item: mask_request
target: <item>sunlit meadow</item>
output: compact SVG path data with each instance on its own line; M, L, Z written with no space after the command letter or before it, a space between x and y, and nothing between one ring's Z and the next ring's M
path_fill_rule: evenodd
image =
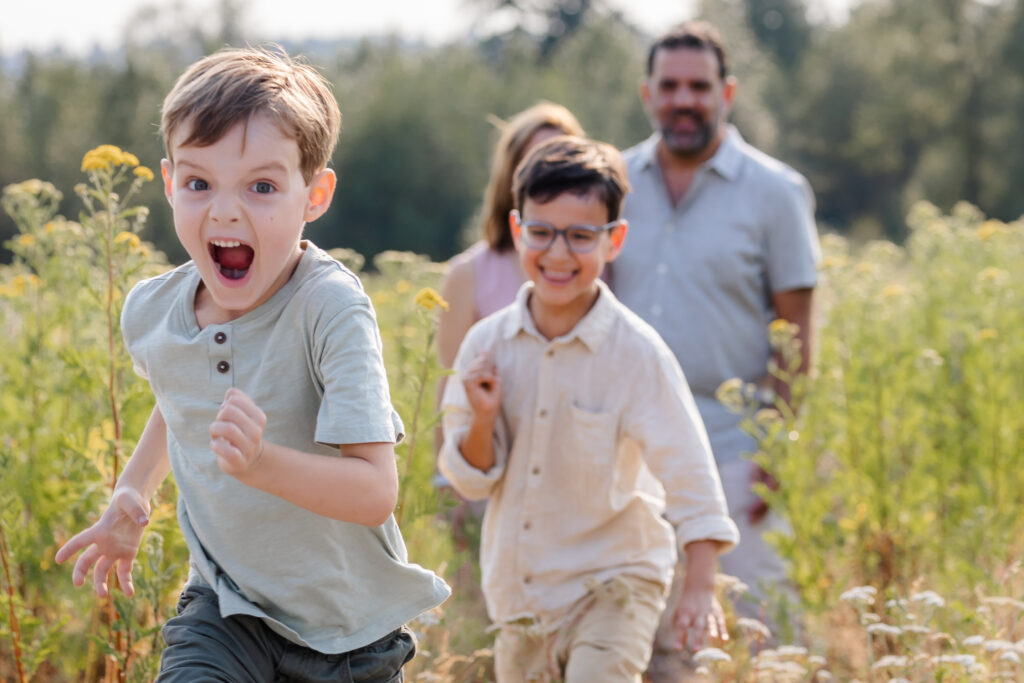
M1024 263L1024 226L985 220L972 206L958 205L949 216L921 203L907 217L912 234L904 247L882 242L858 246L827 235L815 333L815 370L808 379L791 376L798 352L793 328L778 321L770 329L778 355L770 371L794 382L794 411L781 404L774 410L752 404L753 389L735 381L724 384L719 397L739 412L762 445L755 457L783 483L777 492L763 491L792 531L776 538L802 602L800 618L764 607L765 622L780 624L779 633L729 610L731 640L696 653L701 677L725 681L953 681L1024 680L1024 578L1022 574L1024 479L1024 303L1020 272ZM159 662L159 625L172 614L188 559L176 525L172 479L158 493L135 573L136 599L97 600L89 589L73 589L70 568L51 562L58 545L100 512L153 405L149 389L133 372L117 326L124 295L138 279L171 267L140 236L147 214L131 200L153 174L128 152L102 145L82 160L83 182L74 189L84 208L75 221L57 214L62 190L35 179L4 188L1 202L21 231L7 244L15 259L0 269L0 328L5 336L0 375L0 681L150 681ZM412 560L439 571L457 590L450 602L411 624L420 639L420 654L406 672L409 681L490 681L490 637L479 594L473 534L457 543L451 529L450 500L432 487L435 384L443 372L435 360L433 321L443 302L435 291L443 266L408 252L384 252L366 264L361 255L340 248L331 253L361 275L378 313L395 404L409 433L397 450L402 487L397 512ZM719 594L727 604L744 599L744 586L719 576ZM800 642L788 643L789 621L799 622Z

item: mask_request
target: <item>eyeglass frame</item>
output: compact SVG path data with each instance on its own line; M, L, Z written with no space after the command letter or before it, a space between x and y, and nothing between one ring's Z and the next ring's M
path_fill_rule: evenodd
M595 239L593 246L588 249L581 251L573 247L569 239L569 232L573 230L584 230L592 232L599 238L601 234L605 233L625 224L624 220L620 218L600 226L596 226L585 224L576 224L563 228L558 228L544 221L534 220L523 221L519 210L513 209L509 214L519 228L524 243L528 248L538 251L543 251L551 248L557 239L561 236L570 252L577 254L584 254L592 252L597 246L599 240ZM545 227L552 230L552 236L549 242L543 246L534 246L526 237L523 229L532 225Z

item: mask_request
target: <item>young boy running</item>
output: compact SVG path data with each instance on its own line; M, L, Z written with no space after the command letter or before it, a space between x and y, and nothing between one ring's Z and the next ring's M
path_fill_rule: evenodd
M414 655L414 641L403 623L445 600L449 589L435 574L407 562L405 547L393 516L398 484L393 450L404 429L391 405L373 308L357 277L301 236L305 223L321 216L331 203L337 177L327 166L340 128L340 115L327 83L312 68L277 51L223 50L190 66L163 102L162 127L167 157L162 162L162 174L178 237L193 260L165 274L139 283L128 296L122 314L123 335L137 371L149 380L157 404L100 520L68 541L56 554L60 563L82 550L72 576L78 586L92 567L96 594L108 595L107 575L114 566L125 594L133 595L131 570L148 517L151 497L170 470L179 488L178 518L190 552L190 573L175 617L167 622L159 681L401 681L401 666Z
M679 546L686 554L685 592L675 616L677 646L699 647L706 635L726 637L722 614L712 592L717 554L737 543L738 533L727 512L719 477L689 388L673 355L652 328L622 306L598 277L620 251L628 228L617 216L628 185L620 154L607 144L563 136L538 145L517 169L514 187L516 208L509 217L520 263L528 279L513 304L476 324L465 337L454 365L462 381L449 382L444 399L446 437L439 466L460 494L470 499L490 498L484 522L481 555L484 592L489 614L500 630L494 647L498 682L563 680L569 683L637 681L646 666Z

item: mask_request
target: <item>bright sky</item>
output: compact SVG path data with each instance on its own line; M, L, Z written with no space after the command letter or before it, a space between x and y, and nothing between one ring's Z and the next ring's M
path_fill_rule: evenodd
M465 33L475 14L467 0L249 0L244 27L254 40L328 38L397 32L410 38L421 38L433 43L440 43ZM140 7L163 0L9 0L0 11L0 54L9 55L26 48L39 51L61 46L67 53L82 54L96 45L109 49L121 43L129 17ZM694 0L606 0L609 4L622 10L633 21L650 33L655 33L692 15ZM212 14L217 0L179 0L199 16ZM843 6L849 0L815 0L815 5Z

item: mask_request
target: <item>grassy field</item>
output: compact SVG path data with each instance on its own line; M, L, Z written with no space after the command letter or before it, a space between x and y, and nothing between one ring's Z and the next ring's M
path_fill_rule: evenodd
M735 381L722 387L721 400L747 415L746 425L762 444L756 458L783 483L778 492L764 492L793 531L776 539L802 601L800 643L767 634L762 623L730 616L731 641L698 654L708 680L757 681L1021 680L1024 651L1024 514L1024 315L1024 225L988 221L966 203L946 215L922 203L907 216L912 235L904 246L881 242L853 246L840 237L826 235L816 330L816 372L795 386L798 413L754 411L749 388ZM73 589L69 568L51 562L58 545L99 513L153 405L149 388L132 372L117 325L122 299L135 280L170 267L139 235L147 213L131 199L152 174L127 152L102 146L85 158L83 183L74 189L87 206L77 221L56 214L61 190L37 179L4 188L3 205L21 231L8 245L16 260L0 269L0 325L4 340L0 372L0 681L151 681L159 661L159 626L171 613L185 577L187 553L176 527L173 480L160 489L135 574L138 597L98 601L88 589ZM366 265L359 254L337 249L331 253L361 274L377 309L395 404L409 433L398 449L402 494L396 511L413 561L439 571L457 590L449 603L411 624L420 636L421 653L406 672L410 681L490 681L490 637L479 593L474 525L451 529L451 500L433 488L434 384L442 373L435 359L433 332L441 265L407 252L385 252ZM793 357L792 329L777 323L770 329L782 359ZM743 587L721 576L720 593L726 604L742 598ZM770 370L785 376L785 359Z

